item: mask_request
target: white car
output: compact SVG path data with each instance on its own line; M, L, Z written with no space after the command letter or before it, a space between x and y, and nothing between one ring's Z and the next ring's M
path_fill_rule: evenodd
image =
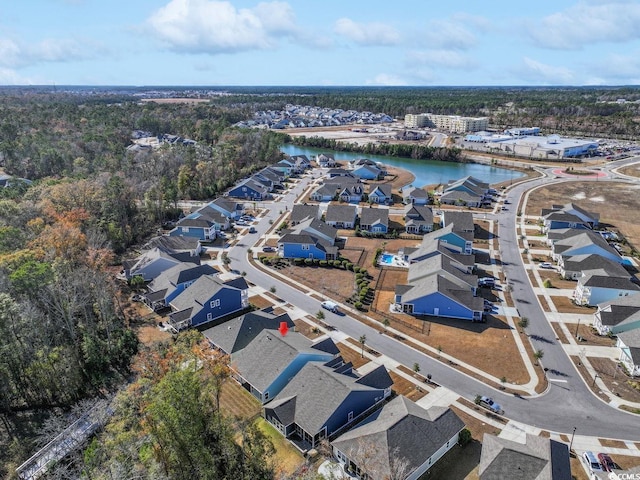
M321 303L321 307L332 312L337 313L338 311L338 306L335 302L329 301L324 301Z
M551 263L547 262L542 262L539 264L540 268L547 269L553 269L554 267Z

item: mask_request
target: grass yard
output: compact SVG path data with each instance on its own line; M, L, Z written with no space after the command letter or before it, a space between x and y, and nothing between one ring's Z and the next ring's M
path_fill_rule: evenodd
M249 303L254 306L258 309L262 309L273 306L274 304L269 300L263 296L261 295L255 295L248 298L249 302Z
M609 390L623 399L628 401L640 403L640 390L632 386L637 383L640 389L640 381L627 376L622 368L616 368L617 364L610 359L598 357L588 357L589 361Z
M370 361L367 357L362 358L361 351L359 345L357 351L351 347L341 342L336 345L340 351L340 354L345 362L345 363L350 362L352 363L354 368L359 368L364 365Z
M392 389L396 394L404 396L415 402L421 398L427 395L427 392L423 389L418 390L417 385L413 382L400 375L392 371L388 371L394 383L393 384Z
M611 455L613 461L617 463L623 470L631 469L631 468L640 466L640 457L636 456L616 455Z
M548 292L558 312L563 313L572 313L583 314L586 316L591 316L595 312L595 308L584 306L580 306L575 304L572 299L566 296L560 295L553 295L554 291L550 288Z
M306 321L301 319L293 320L295 326L295 330L303 335L308 338L313 340L317 338L323 334L319 330L314 332L314 326L310 324Z
M591 317L587 317L585 323L581 323L578 328L578 335L582 337L584 345L592 345L613 347L617 344L615 338L611 338L607 336L598 335L596 330L588 324L584 324L591 321ZM575 325L572 330L571 326L570 328L575 334Z
M260 402L234 380L228 379L223 383L222 392L220 398L220 408L229 416L244 419L249 419L259 414L261 410Z
M451 408L460 418L465 424L467 429L471 432L473 439L481 443L482 438L485 433L496 435L500 435L501 429L485 422L481 419L466 413L466 412L455 406L451 406Z
M274 463L278 478L285 476L292 475L306 461L300 451L295 448L285 437L263 418L259 417L255 422L260 431L268 437L272 443L276 451L275 455L271 459Z

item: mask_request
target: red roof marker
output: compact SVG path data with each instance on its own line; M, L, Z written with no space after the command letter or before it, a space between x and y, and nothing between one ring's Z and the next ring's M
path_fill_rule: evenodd
M281 322L280 323L279 329L278 329L282 336L286 336L286 335L288 332L289 328L287 322L283 322L285 321Z

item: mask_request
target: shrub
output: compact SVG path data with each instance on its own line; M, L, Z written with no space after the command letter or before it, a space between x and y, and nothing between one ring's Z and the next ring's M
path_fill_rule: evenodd
M356 274L361 273L361 267L356 265L356 266L353 267L353 270Z
M311 258L308 258L304 259L304 261L305 265L309 266L312 265L313 261Z
M303 263L305 259L301 258L298 257L293 259L294 264L299 265Z
M543 285L546 288L552 288L553 286L551 280L547 278L547 279L544 280Z
M320 260L319 265L322 267L327 267L328 262L325 260Z
M345 267L348 271L349 270L353 271L354 269L354 264L350 262L348 262Z
M356 303L355 301L354 307L359 310L362 310L363 305L362 302L358 301Z
M462 446L464 446L468 444L472 439L472 435L470 431L466 428L465 428L460 431L459 436L458 443Z
M358 281L362 279L363 278L363 274L361 273L356 273L355 276L356 281Z

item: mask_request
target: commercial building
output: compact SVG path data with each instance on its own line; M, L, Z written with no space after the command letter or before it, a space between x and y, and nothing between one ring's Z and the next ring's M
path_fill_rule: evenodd
M456 115L439 115L428 113L421 114L409 114L405 115L405 126L408 128L416 128L429 127L454 133L474 132L488 129L488 117L464 117Z

